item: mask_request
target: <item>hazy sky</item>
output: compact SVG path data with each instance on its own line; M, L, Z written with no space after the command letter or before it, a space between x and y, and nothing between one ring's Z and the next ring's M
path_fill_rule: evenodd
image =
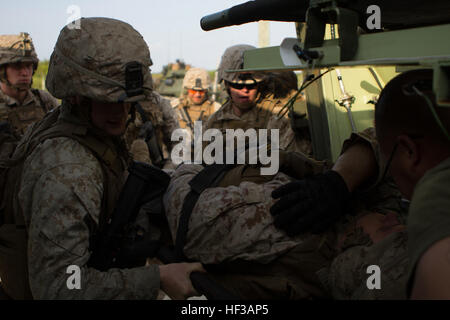
M22 31L30 33L36 48L38 56L41 60L49 59L55 43L61 29L72 20L73 12L68 12L68 8L72 5L79 7L81 17L107 17L119 19L129 23L141 33L149 46L153 62L152 72L160 72L163 65L180 58L193 66L206 68L210 70L215 69L224 50L228 47L235 44L244 43L257 46L258 34L258 23L253 23L205 32L200 27L200 19L204 16L246 2L246 0L193 0L187 1L175 0L37 0L7 1L2 0L1 9L0 34L16 34ZM270 22L270 46L279 45L284 37L295 37L295 28L293 23Z

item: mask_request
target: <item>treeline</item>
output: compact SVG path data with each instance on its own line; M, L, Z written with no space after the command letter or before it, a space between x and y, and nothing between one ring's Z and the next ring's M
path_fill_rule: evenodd
M47 60L43 60L45 61L40 61L37 69L33 77L33 84L32 86L33 88L45 90L45 79L48 71L49 61Z
M33 82L32 87L37 89L46 90L45 86L45 82L46 76L48 72L49 62L49 60L42 60L44 61L40 61L38 67L33 76ZM158 73L159 74L152 74L152 75L154 79L161 78L162 75Z

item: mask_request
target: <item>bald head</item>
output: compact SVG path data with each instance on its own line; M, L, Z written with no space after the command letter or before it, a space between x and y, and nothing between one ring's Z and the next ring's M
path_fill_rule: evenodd
M450 108L438 107L435 102L435 98L432 89L432 79L433 75L432 70L426 69L418 69L405 72L392 79L385 87L382 91L375 109L375 120L377 137L382 142L389 142L397 136L403 134L413 137L419 137L430 138L436 141L442 141L442 143L450 143L439 126L433 114L430 104L436 112L446 129L450 132Z
M376 132L383 158L389 162L389 171L400 190L407 199L411 199L415 186L426 172L450 156L450 141L443 132L433 114L434 111L445 128L450 132L450 108L438 107L435 102L435 98L432 89L432 71L422 69L405 72L391 80L383 89L375 109L375 122Z

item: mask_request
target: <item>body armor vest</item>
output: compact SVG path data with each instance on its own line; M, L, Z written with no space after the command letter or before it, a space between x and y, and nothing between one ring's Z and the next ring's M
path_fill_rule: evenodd
M210 116L214 113L214 104L209 100L204 101L201 105L197 105L191 104L187 98L180 98L180 102L177 106L178 112L182 111L179 109L183 109L188 114L193 126L195 121L199 121L206 122ZM188 123L184 117L180 117L179 123L181 128L188 128Z
M32 99L37 103L23 106L8 106L0 95L0 121L7 121L11 126L16 133L20 135L24 133L28 126L42 119L49 110L43 101L40 95L39 90L32 89L31 92L35 99Z
M32 299L31 291L29 285L27 265L27 244L28 240L27 227L19 203L18 194L20 187L24 163L26 159L39 144L48 139L60 137L66 137L76 140L94 155L99 162L103 173L103 190L102 206L98 225L89 217L87 223L93 236L102 229L109 219L114 209L124 182L124 175L129 159L126 151L122 152L120 148L110 139L103 137L96 136L88 127L58 120L59 114L59 109L48 114L42 121L35 123L32 129L28 131L24 141L18 145L14 154L8 165L2 162L1 169L4 180L0 189L2 197L0 215L2 219L0 226L0 275L5 292L13 299Z

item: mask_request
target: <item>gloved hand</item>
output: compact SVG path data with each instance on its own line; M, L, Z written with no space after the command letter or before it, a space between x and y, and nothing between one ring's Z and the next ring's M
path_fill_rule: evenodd
M292 182L280 187L272 192L272 197L276 199L281 198L271 207L270 211L274 218L274 223L276 227L286 231L289 236L294 236L306 232L319 233L324 231L337 221L347 210L350 197L350 193L344 180L337 172L331 170L325 173L318 174L312 177Z

